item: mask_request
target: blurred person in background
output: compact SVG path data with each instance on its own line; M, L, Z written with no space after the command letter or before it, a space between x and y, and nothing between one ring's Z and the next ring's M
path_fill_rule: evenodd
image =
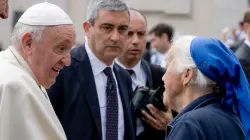
M230 49L234 52L243 44L244 44L244 43L246 36L246 32L244 28L244 21L240 21L242 22L239 22L238 26L238 30L237 28L232 30L232 32L234 39L234 43L230 45Z
M154 64L160 65L161 67L166 68L166 63L167 53L171 46L172 41L174 36L174 31L173 27L167 24L161 23L157 25L150 30L149 35L150 39L151 47L156 49L157 51L158 52L151 56L151 63Z
M146 46L147 26L147 22L145 17L142 13L135 9L131 9L130 16L130 22L128 32L128 37L126 41L125 46L122 52L116 60L116 63L123 68L127 70L130 74L132 81L132 86L134 91L137 86L144 86L148 87L153 90L164 84L161 79L166 70L157 65L151 64L145 61L142 57L144 50ZM149 103L148 108L153 116L150 115L143 110L144 117L144 121L136 115L135 122L136 130L137 140L154 140L152 139L163 140L165 137L165 128L169 121L172 120L172 116L171 112L166 111L166 112L160 110L151 104Z
M8 8L9 10L8 4L8 0L0 0L0 18L4 19L8 18ZM1 43L0 44L0 53L2 51L3 47Z
M250 55L249 57L250 53L250 39L249 41L250 35L250 9L249 9L245 12L243 20L244 24L245 25L243 25L246 32L246 40L245 38L244 43L241 44L236 51L235 54L239 60L242 66L246 76L248 80L249 83L250 81Z
M241 20L238 24L238 28L234 29L233 32L235 39L234 38L235 42L238 42L244 40L246 36L246 33L244 29L244 22L242 21Z
M8 0L0 0L0 18L4 19L8 18L8 8L9 10L8 4Z
M179 114L168 124L166 132L166 140L245 140L250 138L250 97L249 84L239 62L233 53L221 42L215 39L204 37L184 36L181 37L174 43L169 52L167 61L168 65L167 70L162 79L164 82L165 89L163 100L165 105L178 112Z
M228 48L232 48L230 47L235 43L234 38L232 31L229 27L224 27L222 30L222 36L221 40Z

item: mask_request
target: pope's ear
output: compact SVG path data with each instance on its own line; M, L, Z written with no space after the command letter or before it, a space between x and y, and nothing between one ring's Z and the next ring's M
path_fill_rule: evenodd
M86 20L83 24L83 28L88 39L90 39L91 29L91 23L90 23L87 21Z
M31 33L26 32L26 33L23 34L21 38L21 50L22 50L24 54L29 55L30 55L32 50L32 46L31 46L33 39L32 41L32 37Z

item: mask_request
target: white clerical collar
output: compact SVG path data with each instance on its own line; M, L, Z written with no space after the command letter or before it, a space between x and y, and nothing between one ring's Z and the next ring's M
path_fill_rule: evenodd
M246 39L245 39L244 43L250 48L250 41Z
M20 53L18 52L16 48L13 47L15 46L10 46L9 48L10 50L16 58L19 63L32 77L36 82L39 87L41 88L41 86L38 81L32 70L29 65Z
M139 75L140 72L141 74L141 60L133 67L132 68L128 68L125 66L120 62L119 61L118 59L115 59L115 62L124 69L133 70L135 74L135 75Z
M110 66L108 66L95 56L91 49L89 47L87 43L85 43L86 52L87 52L91 65L94 76L98 75L99 74L107 67L111 67L111 68L113 71L114 61L113 62Z

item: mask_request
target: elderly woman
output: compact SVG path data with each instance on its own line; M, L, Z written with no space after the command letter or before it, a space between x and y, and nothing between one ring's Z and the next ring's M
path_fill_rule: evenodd
M249 85L239 62L231 51L219 41L215 39L209 38L189 36L183 36L176 41L171 48L168 54L168 64L167 71L163 77L165 89L163 103L179 113L177 117L168 124L166 133L166 140L239 140L250 139L249 131L250 125L250 98ZM219 87L224 90L218 90Z

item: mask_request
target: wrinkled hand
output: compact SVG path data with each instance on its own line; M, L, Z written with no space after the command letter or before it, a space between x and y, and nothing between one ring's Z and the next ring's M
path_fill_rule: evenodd
M172 114L171 109L169 109L166 111L165 112L158 109L151 104L147 105L147 107L150 111L152 115L152 116L147 113L146 111L142 111L142 115L143 114L145 118L141 118L148 123L153 127L158 130L160 130L165 131L166 127L166 126L173 118Z

